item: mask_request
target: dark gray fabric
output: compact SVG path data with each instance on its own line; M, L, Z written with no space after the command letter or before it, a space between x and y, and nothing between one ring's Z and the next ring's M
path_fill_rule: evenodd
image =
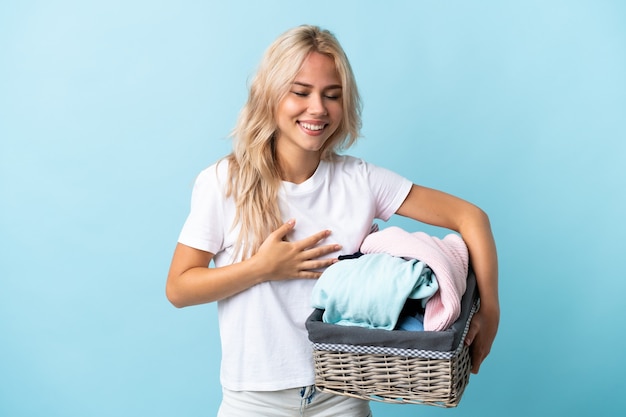
M351 345L391 347L409 349L415 349L447 352L456 350L459 345L474 302L479 296L474 273L470 270L467 281L467 289L461 300L461 315L450 328L444 331L411 331L371 329L354 326L346 326L324 323L322 317L324 310L315 309L306 322L309 338L314 343L342 344Z

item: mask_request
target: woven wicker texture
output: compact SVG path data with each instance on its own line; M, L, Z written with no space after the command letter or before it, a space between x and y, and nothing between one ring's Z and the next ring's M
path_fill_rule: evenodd
M463 347L458 354L450 359L432 359L386 355L314 350L316 385L321 391L363 399L391 403L420 404L444 407L456 407L468 382L471 365L468 347Z
M368 344L375 339L366 337L380 330L370 330L365 334L358 332L359 337L353 337L353 341L348 341L344 336L338 343L335 332L317 334L313 343L313 351L316 385L321 391L368 400L390 403L407 404L422 404L449 408L457 406L469 381L471 366L469 348L463 342L468 332L473 315L479 309L480 299L476 288L475 277L471 272L468 278L468 290L463 297L462 314L453 327L453 331L458 333L457 345L451 350L431 350L415 342L425 333L416 332L412 346L417 348L398 347L392 337L382 346ZM313 321L321 320L320 314L310 316L309 324ZM390 335L407 333L394 331L386 331Z

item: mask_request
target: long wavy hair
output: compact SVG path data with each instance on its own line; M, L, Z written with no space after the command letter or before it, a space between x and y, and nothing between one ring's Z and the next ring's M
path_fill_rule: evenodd
M282 224L282 220L277 197L281 182L280 171L275 153L275 139L277 132L276 109L289 90L306 57L314 51L332 57L342 85L343 117L339 126L321 150L321 158L327 160L342 150L349 148L359 137L361 125L361 102L353 73L345 52L333 34L316 26L304 25L289 30L277 38L265 52L257 71L250 84L248 99L242 109L232 134L234 151L226 157L229 163L229 180L226 196L233 196L236 206L236 213L233 227L241 225L235 251L246 258L255 253L268 235Z

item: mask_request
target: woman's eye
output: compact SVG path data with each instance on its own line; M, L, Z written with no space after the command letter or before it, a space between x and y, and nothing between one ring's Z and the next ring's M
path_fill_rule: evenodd
M323 98L330 100L339 100L341 97L341 95L333 94L327 94L323 95ZM297 91L291 91L291 93L299 97L307 97L311 94L309 92Z

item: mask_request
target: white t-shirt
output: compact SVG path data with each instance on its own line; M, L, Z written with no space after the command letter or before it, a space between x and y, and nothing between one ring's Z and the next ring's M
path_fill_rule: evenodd
M270 391L312 385L314 381L312 352L304 323L312 311L310 296L316 280L295 279L291 280L265 282L226 299L217 302L222 349L221 384L229 390ZM290 241L300 240L322 230L329 229L332 233L322 244L339 243L342 247L341 252L328 255L330 257L357 252L375 219L388 220L398 209L408 194L412 184L409 180L395 173L350 156L339 156L330 161L322 161L313 176L301 184L283 182L279 195L279 203L283 221L293 218L297 221ZM233 249L239 228L232 228L235 211L234 201L224 196L228 175L228 163L224 160L202 171L196 180L192 196L191 209L179 238L179 243L215 254L214 261L216 268L233 262Z

